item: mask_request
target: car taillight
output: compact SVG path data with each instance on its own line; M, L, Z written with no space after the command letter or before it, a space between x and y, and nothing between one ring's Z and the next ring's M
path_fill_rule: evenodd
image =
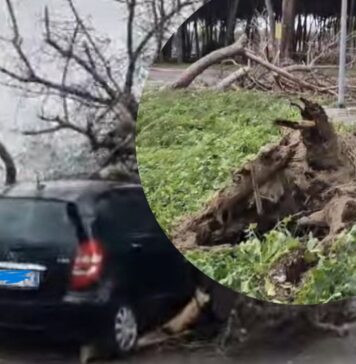
M102 246L98 241L94 240L90 240L79 245L75 259L72 271L71 282L71 288L77 290L83 289L87 288L99 280L103 269L104 253Z

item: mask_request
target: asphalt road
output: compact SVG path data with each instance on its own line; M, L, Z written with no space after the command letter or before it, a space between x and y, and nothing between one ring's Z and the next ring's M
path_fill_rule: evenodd
M133 364L219 364L234 364L238 363L249 364L310 364L314 363L333 364L354 364L356 360L356 331L346 338L338 338L334 336L318 336L312 335L308 338L304 336L295 337L289 337L285 335L266 337L266 341L247 348L243 351L230 353L229 355L220 353L207 348L193 351L168 349L164 350L153 349L135 355L127 359L108 362L97 360L98 364L118 363ZM14 333L10 335L2 333L0 337L0 364L79 364L79 353L77 346L66 343L51 342L46 338L37 335L21 333L21 335Z
M146 87L151 87L153 86L160 87L167 84L173 83L180 75L185 68L165 67L152 67L149 74L148 79L146 83ZM217 68L215 69L208 69L201 74L197 79L198 83L200 81L205 83L209 85L212 85L216 84L216 81L223 78L226 73L226 70L224 71Z

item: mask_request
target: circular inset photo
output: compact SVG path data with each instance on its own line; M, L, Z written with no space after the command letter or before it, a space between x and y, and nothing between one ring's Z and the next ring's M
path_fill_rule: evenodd
M207 3L188 19L168 41L150 72L140 106L137 133L137 154L141 180L150 205L160 224L176 247L205 274L227 287L254 298L285 304L322 304L356 295L356 117L356 81L354 77L355 43L354 22L340 21L349 15L340 2L278 1L230 1L214 0ZM356 10L351 7L349 16Z

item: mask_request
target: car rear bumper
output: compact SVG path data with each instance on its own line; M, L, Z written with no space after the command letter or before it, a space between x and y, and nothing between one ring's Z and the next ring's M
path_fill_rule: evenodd
M106 328L108 309L108 305L103 304L75 303L64 303L66 302L54 303L22 302L0 302L0 328L5 329L13 329L35 331L44 331L55 338L63 338L75 340L87 340L103 333Z

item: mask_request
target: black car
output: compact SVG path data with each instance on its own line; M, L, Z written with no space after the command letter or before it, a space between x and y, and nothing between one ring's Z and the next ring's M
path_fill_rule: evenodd
M192 297L195 289L191 274L191 267L172 245L157 223L140 186L103 181L54 181L43 183L21 183L5 188L0 194L0 327L46 330L52 333L74 334L78 339L87 340L97 337L104 338L116 348L118 352L124 353L132 350L140 333L169 318Z

